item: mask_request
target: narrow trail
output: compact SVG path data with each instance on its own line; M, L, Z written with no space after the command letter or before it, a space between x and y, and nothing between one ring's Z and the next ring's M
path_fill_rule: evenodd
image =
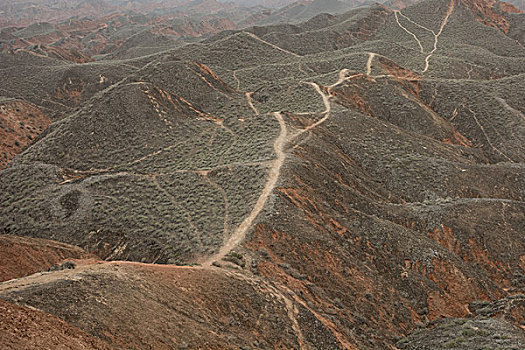
M297 133L292 136L290 140L291 142L299 136L315 128L326 121L330 117L331 111L331 102L330 104L331 97L323 92L318 84L311 82L305 82L312 86L322 98L324 104L326 109L323 113L325 115L321 119L314 123L301 130ZM339 73L340 77L343 74ZM343 82L346 78L342 80ZM333 85L334 87L337 85Z
M397 23L400 27L401 28L415 39L417 43L420 48L420 52L424 54L424 49L420 41L417 36L402 25L399 20L398 13L401 11L395 10L394 11L394 15Z
M303 67L303 63L300 61L299 60L298 67L299 71L306 75L307 77L310 73L307 72ZM308 69L312 72L313 72L309 67Z
M203 244L202 235L201 231L198 228L195 224L192 217L190 212L180 203L179 203L177 199L163 187L162 187L155 176L152 181L157 188L168 197L171 202L181 209L185 216L186 220L196 235L196 237L201 244Z
M366 65L366 75L371 76L372 69L372 65L373 61L377 54L375 53L370 52L369 55Z
M232 271L222 270L225 274L243 281L255 288L259 289L262 293L269 294L282 301L287 312L287 315L291 323L292 328L299 344L299 350L313 350L306 342L298 321L297 319L298 311L293 299L287 296L286 293L293 295L288 287L280 285L276 285L260 276L247 275L237 271ZM283 288L284 290L279 289L279 287Z
M307 303L302 300L296 295L294 295L293 300L294 301L310 311L315 318L328 329L337 340L343 347L344 349L351 350L360 350L351 344L346 340L344 335L339 332L333 322L321 315L310 307L309 307Z
M451 0L451 1L448 7L446 15L444 19L441 24L440 29L438 33L434 33L434 45L433 49L428 55L425 59L425 67L422 73L424 73L428 71L430 63L430 59L434 53L437 49L439 38L441 35L445 27L448 23L450 17L455 7L455 0Z
M225 235L229 234L230 230L229 222L229 218L230 206L227 194L223 187L218 184L210 179L207 173L203 175L210 185L217 189L221 194L223 198L224 202L224 210L223 231Z
M500 103L504 108L506 110L514 115L519 119L521 118L522 119L525 121L525 116L521 111L516 109L509 105L505 99L495 96L494 95L494 99Z
M299 349L311 349L305 345L305 341L299 323L297 319L298 310L293 301L282 294L284 293L279 293L276 295L280 295L285 305L287 310L287 314L292 324L292 328L297 338L299 345Z
M303 57L295 53L282 48L265 40L250 32L242 32L247 34L251 37L272 47L282 52L292 55L296 57Z
M224 160L224 157L234 148L238 141L238 138L235 132L221 122L219 125L221 129L225 130L228 134L230 134L232 138L232 142L231 144L226 151L221 156L218 161L217 166L221 166Z
M232 73L234 79L236 80L237 84L236 90L237 89L239 92L241 83L236 74L237 72L238 71L233 71L233 75Z
M298 323L296 319L296 316L298 312L296 305L300 305L312 313L313 316L330 331L341 345L348 350L358 350L356 347L349 343L341 333L337 329L333 322L321 315L310 307L305 301L300 299L297 294L292 291L288 286L279 283L276 287L269 285L268 282L264 282L273 292L284 300L288 310L290 319L294 319L297 324L297 331L299 335L298 337L302 338L302 334ZM285 293L293 297L291 299L286 296ZM306 349L310 348L305 346Z
M467 73L467 79L470 80L472 79L471 74L473 72L474 68L473 69L472 65Z
M469 107L469 111L470 111L473 118L485 137L490 147L495 151L511 162L515 162L513 160L500 150L496 147L494 145L491 141L482 124L481 124L476 116L475 112Z
M252 224L256 218L263 209L277 182L280 172L280 170L284 162L286 155L284 151L288 136L288 130L283 118L279 112L275 112L274 117L278 120L280 127L280 133L274 143L274 151L277 157L270 168L267 181L254 207L250 213L237 228L225 244L220 248L218 252L207 259L202 265L204 267L210 267L214 261L220 260L226 256L230 251L243 241Z
M0 283L0 294L8 293L12 291L19 291L36 285L40 285L54 282L58 280L80 280L83 273L95 270L101 269L109 263L93 260L91 260L81 265L77 265L75 269L69 269L58 271L37 273L24 277L5 281ZM70 260L76 261L73 259L67 259Z
M394 10L395 19L400 28L401 28L415 39L420 49L420 53L425 54L425 51L420 40L417 35L410 31L399 22L399 15L405 19L416 26L422 29L431 33L434 37L434 42L433 49L429 52L425 58L425 66L421 73L426 73L430 66L430 59L433 55L437 49L440 37L445 27L448 23L450 17L455 8L455 0L451 0L447 9L446 14L440 26L438 33L414 21L404 14L398 10Z
M407 16L405 15L400 11L398 11L399 16L400 15L408 21L413 24L420 28L425 30L435 35L435 34L434 30L432 30L414 21Z
M253 102L253 93L255 92L247 92L245 94L248 104L250 107L254 112L256 116L259 116L260 114L256 107L255 106Z
M345 81L347 78L348 73L349 73L352 71L348 69L343 69L339 72L338 77L338 81L330 86L329 85L329 89L331 89Z

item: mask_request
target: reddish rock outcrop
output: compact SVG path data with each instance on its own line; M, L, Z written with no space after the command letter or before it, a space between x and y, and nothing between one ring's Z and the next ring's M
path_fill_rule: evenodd
M10 160L19 153L33 140L49 126L51 122L43 113L39 108L34 105L24 101L10 99L0 103L0 170L5 167Z
M68 259L95 258L95 256L87 253L83 250L77 247L58 242L43 239L29 238L5 235L0 235L0 282L22 277L47 269Z

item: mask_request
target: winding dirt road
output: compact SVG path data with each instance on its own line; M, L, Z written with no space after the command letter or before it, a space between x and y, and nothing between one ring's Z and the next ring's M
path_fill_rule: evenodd
M205 268L210 268L214 262L222 260L226 256L245 239L246 235L257 217L264 208L274 189L280 176L280 172L286 157L285 149L286 145L304 133L310 131L326 121L330 117L331 109L330 96L324 93L319 85L313 82L305 82L311 85L322 98L325 108L324 115L321 119L292 135L289 135L287 126L280 112L273 113L280 126L280 132L274 143L274 150L276 157L269 168L268 178L264 187L255 205L250 213L235 230L218 252L206 259L201 265ZM339 78L338 83L334 84L333 86L345 81L348 70L343 70L339 72ZM251 102L251 96L248 92L246 95ZM253 110L259 115L257 109L253 106ZM254 104L250 103L251 107Z
M226 256L230 251L243 241L248 231L256 218L263 209L270 196L274 189L279 177L280 171L286 157L284 150L288 137L288 130L283 118L279 112L275 112L274 117L278 120L280 127L280 133L274 143L274 151L277 157L273 162L269 170L268 179L254 207L250 213L237 228L225 244L220 248L218 252L207 259L202 265L204 267L210 267L213 262L220 260Z
M252 99L253 93L254 92L248 92L246 93L245 94L246 98L249 106L254 112L256 116L259 116L260 114L258 110L255 106L253 102L253 97Z

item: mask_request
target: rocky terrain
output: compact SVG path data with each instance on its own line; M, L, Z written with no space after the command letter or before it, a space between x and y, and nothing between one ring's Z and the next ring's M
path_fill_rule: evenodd
M246 349L525 349L525 79L524 16L514 6L490 0L426 0L415 3L364 6L341 14L321 14L300 23L276 23L243 28L233 26L199 40L179 42L166 30L129 31L122 25L121 43L96 55L86 54L91 34L79 34L81 44L67 54L49 43L0 52L0 68L6 78L0 83L2 158L0 177L0 300L0 342L6 349L50 347L67 342L73 348ZM37 27L52 33L63 24ZM28 38L32 28L19 29Z

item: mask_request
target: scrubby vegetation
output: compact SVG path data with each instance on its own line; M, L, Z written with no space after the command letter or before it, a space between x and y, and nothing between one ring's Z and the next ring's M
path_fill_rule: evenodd
M359 348L366 349L400 348L413 349L458 349L496 347L511 349L522 342L520 306L507 309L507 298L523 293L524 203L525 194L523 105L525 48L501 29L486 27L463 1L431 0L396 13L378 5L337 16L321 16L301 25L279 25L224 32L206 40L183 46L143 33L101 60L83 65L60 62L20 52L0 58L0 68L11 81L15 66L28 71L13 89L0 82L0 95L26 99L51 112L54 123L39 136L0 173L0 233L49 238L81 246L105 259L202 266L197 271L221 271L248 281L266 291L278 290L276 298L285 304L296 333L289 338L317 349ZM471 311L471 302L488 299L487 304ZM158 50L137 45L151 39ZM240 322L233 318L228 324L233 328ZM179 269L191 275L193 268Z

